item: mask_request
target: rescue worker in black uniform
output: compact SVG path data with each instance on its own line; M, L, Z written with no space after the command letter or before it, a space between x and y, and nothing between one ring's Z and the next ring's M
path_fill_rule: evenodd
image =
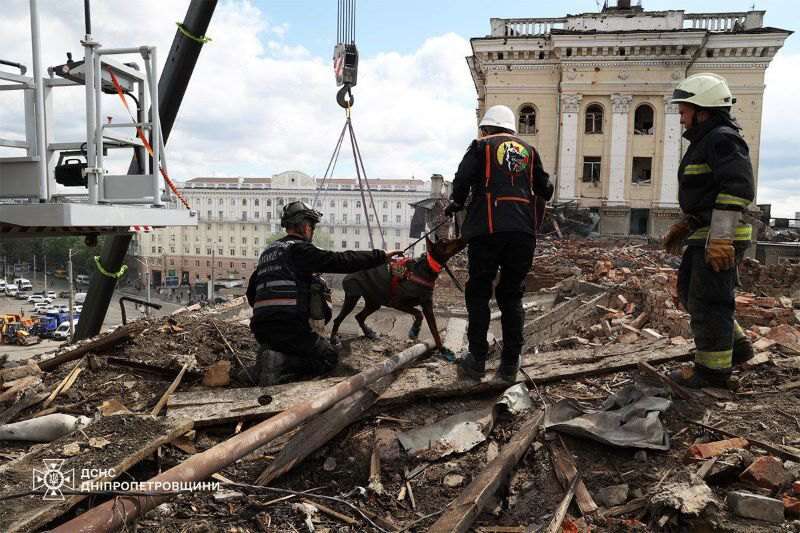
M516 380L523 341L523 312L521 303L524 280L532 265L536 239L537 220L536 203L543 209L544 203L536 199L550 200L554 189L534 148L516 135L516 122L513 110L501 105L491 107L480 122L480 137L471 143L456 172L450 203L444 213L449 216L467 207L461 236L468 242L468 266L469 276L465 292L468 320L469 351L458 363L459 378L463 380L480 380L484 375L488 349L487 334L490 321L489 302L492 296L493 284L499 268L500 279L494 291L501 314L503 345L500 365L494 377L497 381L512 383Z
M664 240L665 248L678 256L686 243L678 275L679 298L691 317L691 329L695 339L696 349L694 364L672 372L669 376L682 385L693 388L729 385L733 366L752 358L753 350L749 340L735 319L735 288L737 281L737 265L750 243L752 230L742 217L744 210L755 198L753 172L747 144L739 132L741 128L730 114L730 108L735 101L724 78L714 74L702 73L687 77L675 90L671 101L678 104L685 137L690 144L679 166L679 204L684 215L682 220L672 226Z
M331 311L328 302L329 292L318 273L351 273L385 264L391 258L403 254L399 251L387 252L381 250L333 252L320 249L311 243L316 226L323 215L303 202L298 201L287 204L282 211L281 224L286 230L286 236L268 245L261 254L256 269L250 278L246 295L253 312L250 327L261 347L256 364L247 371L261 386L276 384L284 373L318 375L332 370L338 362L338 353L328 340L312 330L309 319L330 321Z

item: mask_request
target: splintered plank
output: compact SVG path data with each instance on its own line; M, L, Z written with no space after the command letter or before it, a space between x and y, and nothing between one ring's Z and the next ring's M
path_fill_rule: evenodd
M525 346L534 346L559 337L563 332L575 330L575 325L587 317L595 313L597 304L608 301L609 295L606 291L590 298L578 297L560 304L549 312L536 318L524 326Z
M564 489L568 490L579 476L574 460L572 456L567 449L562 440L559 440L557 445L555 440L547 444L550 451L555 473L558 480ZM598 508L587 488L582 480L578 479L574 487L575 498L582 514L586 515L594 513Z
M527 374L537 383L542 383L610 373L635 368L642 361L654 364L676 360L689 360L694 347L693 343L680 346L672 346L665 340L655 342L644 340L637 344L625 345L618 344L592 349L563 350L524 355L522 365ZM498 383L488 381L491 376L489 372L483 382L477 385L466 384L457 379L454 364L442 363L437 365L411 368L402 373L381 398L379 404L401 403L423 397L437 397L456 396L497 390L504 387ZM526 377L520 373L516 378L522 382Z
M167 402L167 418L189 418L198 426L227 423L244 419L265 418L272 416L291 406L314 398L323 391L341 382L345 378L337 377L319 380L298 382L266 387L198 390L171 394Z
M429 533L462 533L466 532L503 483L507 481L511 473L538 434L539 427L543 419L544 415L542 411L538 411L532 414L501 450L497 457L486 466L428 530Z
M117 415L99 419L82 430L65 436L20 458L0 467L0 497L32 490L34 471L43 472L47 470L44 460L63 459L63 463L60 467L61 474L74 473L74 489L79 491L81 483L109 481L120 475L142 460L155 452L159 446L166 444L184 434L192 428L192 421L187 419L167 421L139 415ZM64 495L64 500L43 500L43 496L39 494L4 501L0 509L0 532L34 531L63 514L84 499L84 495ZM81 450L77 456L65 457L63 452L64 446L76 442L80 444ZM91 438L103 438L110 442L101 448L93 448L88 444ZM73 488L63 484L64 489Z

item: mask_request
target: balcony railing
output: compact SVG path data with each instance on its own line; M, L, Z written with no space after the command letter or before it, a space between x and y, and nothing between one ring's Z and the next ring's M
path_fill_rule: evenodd
M491 19L492 31L492 36L499 37L533 36L549 34L552 29L563 29L567 20L566 18L530 18L502 19L497 18Z
M764 16L753 16L759 14L759 12L731 12L727 13L706 13L684 14L683 21L683 29L702 29L714 32L729 32L760 27Z

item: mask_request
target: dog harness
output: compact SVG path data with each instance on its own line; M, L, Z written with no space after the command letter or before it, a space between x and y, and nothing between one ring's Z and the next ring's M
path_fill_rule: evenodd
M435 286L435 280L426 279L414 273L408 263L414 264L416 260L406 257L390 261L389 268L391 277L390 284L390 296L393 300L397 295L399 286L402 281L406 280L433 290ZM437 274L442 270L442 266L428 254L426 254L427 262L428 266Z

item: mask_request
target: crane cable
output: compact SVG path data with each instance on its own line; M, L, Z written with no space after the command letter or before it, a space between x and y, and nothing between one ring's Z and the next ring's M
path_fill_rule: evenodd
M355 0L338 0L337 17L337 51L341 51L341 46L349 47L356 59L354 65L346 65L347 59L347 54L337 53L334 59L334 69L338 79L347 66L352 67L352 79L342 83L342 87L337 94L337 101L345 110L346 116L345 123L341 131L322 180L314 197L313 206L317 205L319 196L325 188L328 178L332 176L340 154L345 134L348 133L354 160L358 185L371 247L375 249L369 212L364 187L369 198L376 224L381 237L382 247L386 249L385 232L381 225L371 188L352 121L351 112L354 101L352 94L352 88L355 84L355 72L357 68L357 52L355 48Z

